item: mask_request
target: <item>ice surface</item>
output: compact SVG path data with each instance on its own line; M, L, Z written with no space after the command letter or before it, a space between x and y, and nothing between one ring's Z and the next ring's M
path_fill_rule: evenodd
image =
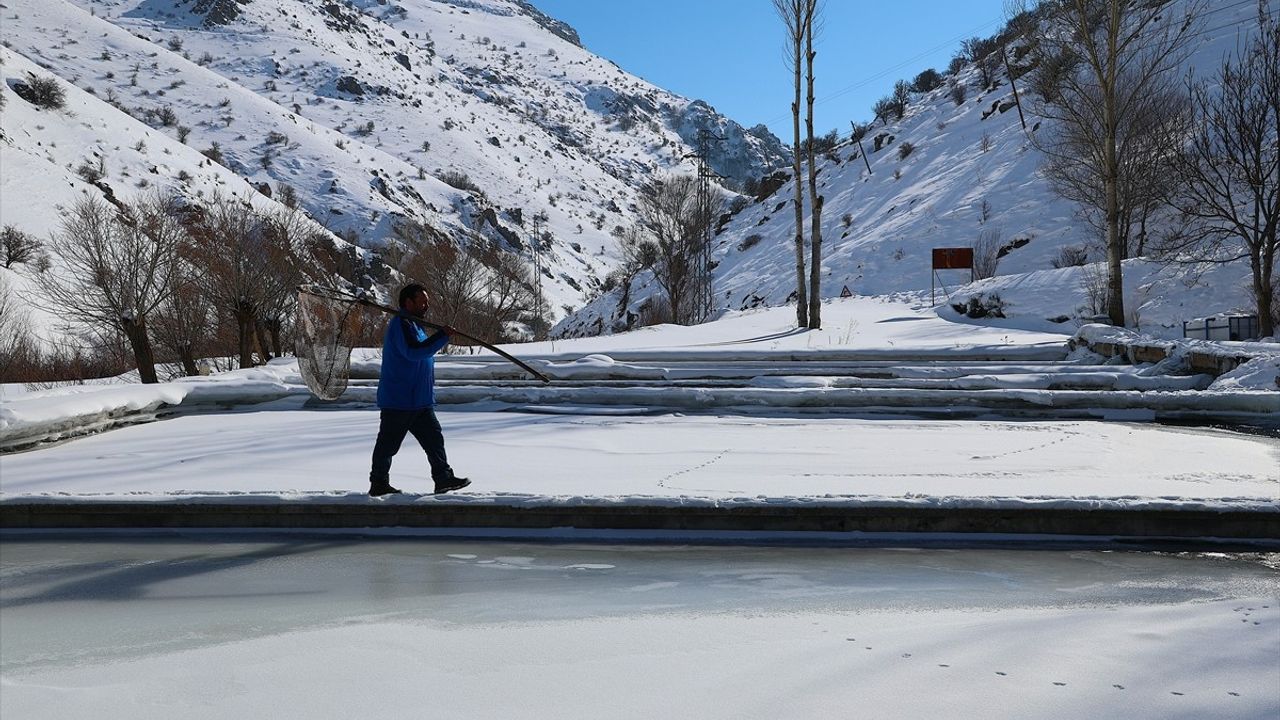
M382 716L620 718L667 716L753 718L844 716L851 710L881 718L960 717L1273 718L1280 709L1276 641L1280 626L1274 569L1231 559L1124 552L870 549L832 550L410 542L351 537L244 541L215 536L166 541L118 542L7 541L0 573L4 623L0 715L7 717L173 718Z

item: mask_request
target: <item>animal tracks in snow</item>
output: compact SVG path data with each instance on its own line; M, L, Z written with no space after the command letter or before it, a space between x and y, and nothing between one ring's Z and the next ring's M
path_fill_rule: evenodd
M1025 671L1022 675L1004 670L989 670L993 675L999 678L1017 682L1023 685L1043 683L1043 679L1030 679ZM1068 688L1077 693L1089 693L1093 688L1090 683L1084 682L1057 680L1047 680L1051 686L1057 688ZM1185 687L1177 690L1145 687L1146 692L1154 691L1178 697L1187 697L1194 694ZM957 664L953 662L933 662L937 669L956 670L962 673L967 669L964 663ZM902 660L914 659L921 654L915 651L898 653ZM1110 689L1118 691L1128 691L1130 686L1120 683L1110 683ZM1236 690L1226 690L1225 694L1234 698L1242 698L1242 693ZM1247 613L1255 608L1244 606L1235 607L1233 611ZM853 636L844 637L846 642L855 642L857 638ZM863 650L872 651L874 646L863 646ZM1042 678L1045 674L1042 668L1036 673ZM1098 691L1106 686L1097 686Z

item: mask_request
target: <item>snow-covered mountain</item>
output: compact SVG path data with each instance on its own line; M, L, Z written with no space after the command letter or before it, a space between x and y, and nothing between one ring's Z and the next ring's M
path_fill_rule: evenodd
M846 143L819 161L819 192L824 195L822 296L837 297L846 286L853 294L877 295L908 291L928 295L931 284L931 248L973 246L983 231L998 233L1002 253L996 279L960 290L959 296L999 292L1010 316L1019 316L1044 329L1086 314L1081 268L1053 269L1053 261L1062 247L1095 244L1097 234L1077 214L1078 207L1054 194L1040 171L1042 155L1032 146L1032 133L1040 131L1043 121L1029 114L1023 130L1008 77L1000 68L993 89L982 88L977 67L969 64L954 77L967 91L962 103L955 102L947 85L912 96L902 120L874 123L863 141L870 170L855 144ZM736 213L720 230L713 245L714 293L720 312L785 304L795 291L793 186L788 178L777 190ZM1126 262L1131 307L1155 333L1181 335L1181 320L1239 308L1251 311L1247 262L1210 269L1169 268L1139 259ZM1257 3L1236 1L1210 4L1193 38L1186 69L1200 76L1216 71L1225 53L1234 52L1238 34L1257 27ZM567 337L628 329L658 290L650 274L639 275L625 296L619 289L605 293L552 331ZM956 290L968 282L968 271L943 271L938 275L939 293ZM1020 82L1025 108L1027 91L1025 76ZM1280 13L1280 2L1272 0L1267 5ZM1090 261L1106 259L1095 250Z
M544 253L545 289L556 317L577 304L617 261L612 228L627 223L638 190L655 172L691 168L686 157L704 128L727 138L710 162L733 185L788 161L785 148L762 127L744 129L707 106L655 87L582 48L574 30L521 0L354 0L338 2L299 0L4 0L4 42L11 52L109 103L124 121L128 115L195 150L219 149L223 164L244 184L272 194L291 191L315 220L364 245L380 247L398 218L418 220L459 238L473 231L527 255L534 213L545 212L552 241ZM63 165L91 158L96 145L120 143L118 137L66 138ZM124 160L106 152L106 184L122 192L137 183ZM59 201L32 182L23 203L53 212ZM6 144L28 131L23 117L4 113ZM4 70L7 79L21 77L15 66ZM20 228L37 234L46 229L37 224Z
M62 109L42 108L23 100L14 89L22 87L31 76L49 78L48 72L30 59L0 47L0 91L5 95L0 124L0 221L42 240L59 229L69 210L84 197L95 197L109 201L133 198L159 189L178 188L194 199L233 194L245 198L262 212L285 211L285 206L251 188L244 178L166 133L120 111L101 98L58 79L66 98ZM46 340L61 337L62 320L29 299L36 297L34 261L0 268L0 283L23 302L10 305ZM338 237L329 237L336 247L346 245ZM355 248L346 248L355 254L366 254Z
M574 30L521 0L446 0L319 2L303 0L3 0L6 83L20 80L28 70L58 77L85 90L75 101L93 109L97 127L84 123L86 110L35 113L5 86L9 104L0 115L5 168L0 220L40 236L52 229L69 191L135 193L143 186L183 186L194 196L213 186L245 193L292 193L317 221L369 247L381 247L397 218L417 219L460 239L477 232L528 258L535 213L545 212L552 241L543 247L544 283L559 335L595 334L630 326L657 290L650 276L638 276L626 295L595 290L618 261L613 231L632 222L638 189L657 172L692 172L688 155L705 129L725 138L714 146L710 165L734 186L787 165L786 149L762 127L744 129L706 105L657 88L583 49ZM1042 324L1086 314L1080 268L1052 269L1061 247L1088 245L1095 237L1074 206L1051 193L1031 141L1039 119L1022 129L1002 70L993 88L982 88L972 65L955 74L967 97L957 105L946 86L913 96L901 121L875 124L864 141L870 173L854 144L844 144L822 159L819 182L825 198L823 296L928 291L931 248L972 245L982 231L998 233L1004 248L997 277L960 293L1000 292L1008 313ZM715 295L722 311L784 304L793 291L791 184L786 180L773 193L743 208L720 227L714 243ZM1138 314L1172 334L1182 319L1250 305L1243 265L1190 275L1135 259L1127 266ZM1211 4L1188 64L1197 74L1212 71L1256 17L1254 1ZM73 170L102 157L107 175L96 187L84 185ZM961 273L936 278L949 291L967 282ZM201 155L217 145L223 168Z

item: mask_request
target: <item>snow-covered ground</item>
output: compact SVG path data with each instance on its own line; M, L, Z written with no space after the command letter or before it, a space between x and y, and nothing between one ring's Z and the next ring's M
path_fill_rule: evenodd
M827 304L834 330L794 332L786 307L744 312L702 327L663 326L615 336L508 347L556 379L544 386L492 355L447 355L438 360L438 400L453 465L477 483L456 502L556 503L589 497L594 502L827 502L1003 506L1280 508L1280 438L1091 420L1211 419L1263 423L1280 413L1280 394L1248 380L1263 371L1246 370L1233 389L1213 388L1207 375L1172 375L1158 366L1105 365L1095 356L1067 357L1064 335L953 323L914 303L884 299L852 298ZM246 502L353 500L363 490L378 417L374 407L377 353L361 350L351 385L337 404L315 403L289 357L258 368L157 385L106 383L39 390L7 387L0 413L0 439L9 447L83 434L167 412L174 417L1 457L0 493L5 499L114 496L153 501L236 494ZM425 459L410 441L396 463L392 478L411 493L426 491Z
M1212 507L1280 510L1280 441L1221 432L1097 422L960 422L683 416L535 415L507 412L441 411L451 463L475 484L448 501L509 504L558 502L645 503L821 502L939 506L1116 507ZM5 457L0 491L8 499L70 495L146 500L173 500L204 496L252 502L357 500L365 488L378 417L373 410L290 411L278 407L227 414L190 416L123 429L50 448ZM421 452L409 438L392 469L393 482L409 493L430 493L429 470Z
M690 326L668 325L651 326L616 335L522 344L520 350L536 355L564 352L583 353L600 352L620 356L619 351L659 349L721 354L757 352L854 351L900 357L909 354L956 358L962 352L980 353L985 349L1004 357L1046 358L1059 356L1073 327L1047 331L1016 326L1000 327L942 319L927 301L927 293L905 293L880 296L830 299L824 303L824 328L814 331L796 330L794 305L728 313L714 322Z
M241 541L215 536L163 541L7 542L3 559L0 716L9 717L175 718L275 717L786 718L848 717L905 718L1275 718L1280 709L1276 571L1266 565L1219 557L1116 552L979 550L630 547L393 541L339 536Z

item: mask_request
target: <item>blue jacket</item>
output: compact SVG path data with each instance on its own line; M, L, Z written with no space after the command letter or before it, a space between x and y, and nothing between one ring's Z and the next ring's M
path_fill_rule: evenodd
M434 406L434 355L448 343L449 337L442 331L429 335L425 329L405 316L401 315L391 319L384 333L381 369L377 395L378 406L383 409L414 410Z

